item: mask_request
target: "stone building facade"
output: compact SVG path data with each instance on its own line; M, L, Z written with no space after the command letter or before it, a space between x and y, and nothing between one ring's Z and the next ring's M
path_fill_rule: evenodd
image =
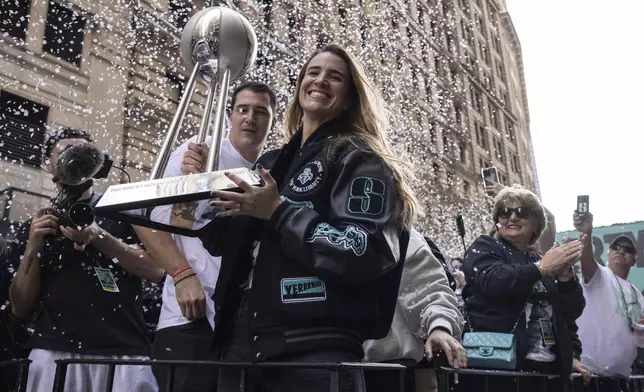
M90 130L100 144L129 174L133 181L144 179L156 156L157 147L178 103L188 71L183 68L177 52L180 29L190 15L205 6L224 5L241 11L255 27L260 42L256 66L248 77L267 81L277 90L281 114L291 95L299 68L314 49L328 42L341 43L361 58L390 106L392 117L392 142L416 164L421 189L432 188L420 200L429 203L472 203L482 195L480 169L490 166L497 167L505 184L520 183L538 193L538 181L532 149L520 43L503 0L260 0L238 1L195 0L141 0L135 3L121 0L17 0L0 12L0 188L11 186L49 195L54 192L49 176L39 167L40 153L37 147L46 126L66 125ZM190 108L184 134L195 132L205 89L199 86ZM18 219L45 199L24 195L13 204L12 219ZM278 126L270 139L273 146L281 142ZM108 183L126 179L115 170Z

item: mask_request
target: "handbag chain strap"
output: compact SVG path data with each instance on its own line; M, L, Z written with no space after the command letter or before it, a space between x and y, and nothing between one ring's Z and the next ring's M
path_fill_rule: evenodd
M520 314L514 323L512 330L508 333L514 334L519 322L521 319L525 314L525 308L527 304L527 300ZM469 329L470 332L473 333L475 332L472 327L472 324L469 317L469 313L467 311L467 304L465 304L465 315Z

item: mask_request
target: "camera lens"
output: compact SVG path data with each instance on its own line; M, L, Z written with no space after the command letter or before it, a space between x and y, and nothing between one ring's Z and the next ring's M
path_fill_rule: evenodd
M93 208L89 205L85 203L75 203L69 208L68 215L68 219L71 224L73 228L79 229L83 229L91 225L94 221L95 214L94 216Z

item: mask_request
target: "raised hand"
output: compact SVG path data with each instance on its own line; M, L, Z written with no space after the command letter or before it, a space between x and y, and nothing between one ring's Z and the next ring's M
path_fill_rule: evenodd
M209 146L205 143L199 144L191 143L188 144L188 150L184 154L182 163L180 169L182 173L187 174L193 174L204 173L206 164L209 153Z

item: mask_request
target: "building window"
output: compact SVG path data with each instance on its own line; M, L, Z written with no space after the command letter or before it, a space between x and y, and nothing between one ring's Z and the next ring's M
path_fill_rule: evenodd
M467 163L467 150L466 143L464 142L460 142L459 145L459 160L463 163Z
M443 150L444 154L448 156L452 156L452 148L451 143L447 136L443 136L442 140L443 142Z
M423 40L421 43L421 50L422 58L423 62L428 63L430 58L428 46L429 46L427 42Z
M364 49L367 45L370 40L369 39L369 34L370 26L367 21L366 21L362 23L360 27L361 47Z
M486 45L481 42L479 42L479 48L480 56L489 66L490 62L490 59L489 52L486 46Z
M497 129L501 129L500 126L499 115L497 110L491 105L489 106L490 118L491 122L493 126Z
M482 100L481 94L477 89L476 87L472 86L470 88L471 101L471 105L473 109L480 113L481 112Z
M0 91L0 159L10 162L38 167L41 165L42 159L41 146L44 141L45 127L47 120L49 108L6 91Z
M288 15L287 26L288 24L288 35L290 43L297 43L299 40L299 25L296 12L293 10L291 10Z
M383 66L386 62L386 56L387 52L385 44L381 41L379 44L380 60L380 61Z
M506 108L509 104L509 97L508 93L504 90L501 90L501 98L502 102Z
M485 129L482 124L475 120L474 125L475 129L475 133L477 144L484 149L487 149L488 147L487 133Z
M182 95L185 90L186 84L183 76L174 73L166 72L166 77L168 80L168 93L170 100L176 103L180 101Z
M465 196L470 196L471 194L471 187L469 182L465 180L463 180L463 191Z
M29 17L31 5L31 0L0 0L0 31L20 40L25 40L29 21Z
M432 145L436 145L436 124L430 121L428 125L429 134L429 138L430 142Z
M453 173L449 172L447 172L446 177L446 184L448 188L452 188L455 184L455 177Z
M408 26L406 26L406 31L408 48L413 51L414 50L413 43L413 33L410 27Z
M510 140L514 142L516 140L516 136L514 126L510 120L506 118L505 125L506 123L506 135Z
M411 83L415 91L416 90L418 89L418 77L417 72L415 68L412 68L411 71Z
M436 21L432 18L430 21L430 34L433 38L434 37L438 36L438 27Z
M495 156L497 157L499 161L504 162L505 162L505 156L503 148L503 145L500 139L494 137L494 144Z
M506 80L505 75L505 70L502 62L500 61L498 62L497 63L497 75L499 76L500 80L504 82L504 84Z
M492 45L495 50L498 54L501 54L501 49L500 42L499 38L497 34L493 34L491 38Z
M423 7L420 3L417 3L418 20L418 24L422 27L424 27L425 19L425 11Z
M261 81L267 82L268 75L270 70L270 60L263 52L258 52L257 54L255 66L255 71L258 75L258 79Z
M432 166L432 171L433 181L436 182L440 180L440 171L441 169L439 165L435 163Z
M502 185L508 185L508 179L507 175L503 174L504 173L499 172L499 177Z
M189 18L190 12L192 11L192 7L184 0L168 0L168 20L176 27L181 30L183 29Z
M317 41L317 48L319 49L326 45L330 41L329 36L324 32L322 32L318 34Z
M347 28L348 15L347 10L343 7L341 5L338 9L339 17L340 28L345 29Z
M82 57L82 52L86 21L84 17L73 11L55 2L50 2L47 17L43 46L43 50L61 59L76 65L80 65Z
M513 172L514 172L520 176L521 176L521 172L520 163L518 155L513 153L511 162Z

